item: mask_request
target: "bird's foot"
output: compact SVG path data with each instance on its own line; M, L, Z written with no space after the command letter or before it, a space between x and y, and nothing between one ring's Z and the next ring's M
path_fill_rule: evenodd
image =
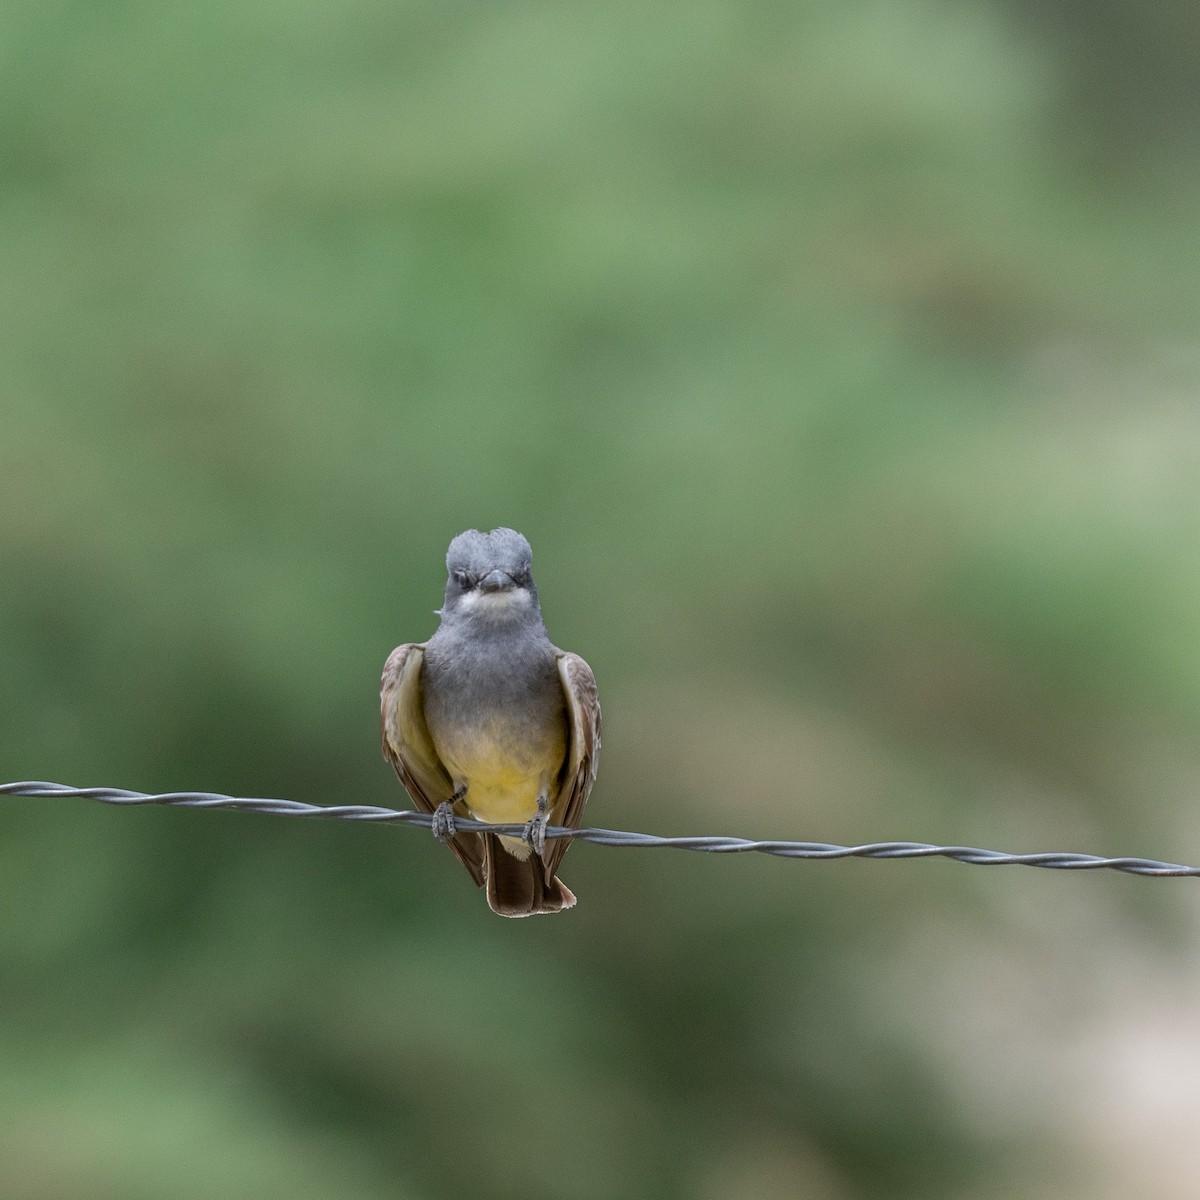
M460 788L447 800L438 805L432 815L432 831L435 838L444 843L454 836L456 832L455 818L453 808L455 804L465 796L466 788Z
M546 838L545 833L548 823L548 808L545 796L539 796L537 813L524 827L522 835L523 840L540 856L544 858Z
M435 838L444 843L455 835L456 829L452 801L446 801L439 804L432 815L432 831Z

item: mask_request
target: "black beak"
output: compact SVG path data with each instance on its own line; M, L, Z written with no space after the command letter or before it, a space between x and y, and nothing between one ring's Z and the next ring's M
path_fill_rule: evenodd
M515 581L510 575L499 569L494 569L480 580L478 586L482 592L489 593L510 590L516 586Z

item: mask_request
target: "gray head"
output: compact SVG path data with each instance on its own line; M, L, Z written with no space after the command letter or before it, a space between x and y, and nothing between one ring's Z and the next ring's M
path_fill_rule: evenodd
M541 620L538 597L531 573L532 549L523 535L509 528L497 528L487 534L473 529L460 534L450 542L446 559L448 575L442 616L486 621L489 625L519 623L534 618Z

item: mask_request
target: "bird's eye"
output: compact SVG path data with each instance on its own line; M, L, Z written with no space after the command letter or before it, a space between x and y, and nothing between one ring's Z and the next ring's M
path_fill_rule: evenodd
M452 572L452 576L456 584L463 590L468 590L472 583L470 574L464 570L456 570Z

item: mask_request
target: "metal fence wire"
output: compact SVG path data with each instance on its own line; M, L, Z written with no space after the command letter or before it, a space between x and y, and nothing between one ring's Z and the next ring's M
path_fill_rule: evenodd
M748 839L720 836L690 836L674 837L599 828L572 829L550 826L544 831L547 839L567 838L613 847L669 848L716 853L762 853L786 858L817 860L857 858L882 859L925 859L939 857L974 865L1015 865L1064 870L1113 870L1141 876L1166 877L1200 876L1200 868L1139 857L1106 857L1070 852L1008 853L966 846L947 846L916 842L879 842L850 846L816 842ZM283 799L233 797L217 793L183 792L152 794L113 788L75 788L50 782L28 781L0 784L0 795L52 798L82 798L120 806L156 805L200 809L224 809L281 816L388 823L433 829L431 814L366 805L324 806ZM494 825L456 816L455 827L462 832L488 831L519 837L523 835L524 825Z

